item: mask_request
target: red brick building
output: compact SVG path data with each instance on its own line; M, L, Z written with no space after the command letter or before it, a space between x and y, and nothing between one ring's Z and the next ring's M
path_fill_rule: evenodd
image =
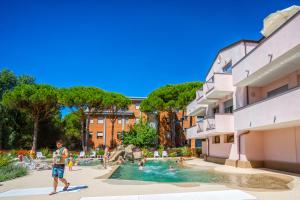
M114 124L114 139L115 143L120 144L122 141L122 134L130 129L130 127L140 120L147 120L147 116L145 113L141 112L139 108L141 101L145 99L144 97L131 97L132 103L126 111L119 112L116 120ZM89 144L95 148L104 145L109 147L111 142L112 136L112 121L109 115L105 111L103 112L97 113L92 116L89 123L89 128L90 138L91 144Z
M158 129L159 136L158 143L167 146L172 146L172 140L170 130L169 117L167 112L161 112L159 116L153 115L148 115L140 110L140 104L146 97L129 97L132 101L132 105L129 105L128 110L119 113L117 119L114 124L114 141L117 145L122 143L122 134L127 131L129 131L130 127L140 120L147 121L154 127ZM94 148L100 147L104 145L109 147L111 142L112 136L112 121L109 114L104 112L97 113L92 116L89 123L90 142L90 146ZM182 116L182 112L178 112L176 115L176 129L175 142L176 146L179 146L185 144L186 140L184 133L185 129L190 127L196 123L193 117ZM183 121L183 128L182 125L182 119Z

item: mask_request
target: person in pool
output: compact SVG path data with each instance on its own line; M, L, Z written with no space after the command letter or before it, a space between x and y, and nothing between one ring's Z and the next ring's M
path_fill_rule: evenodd
M144 163L145 162L141 161L137 164L139 165L139 170L143 170L144 168Z
M169 167L169 171L174 171L175 169L171 164Z
M58 140L56 143L57 149L53 154L53 166L52 170L53 184L53 191L48 195L52 195L57 193L58 178L62 183L64 183L64 186L63 191L66 191L70 185L64 177L64 175L65 161L69 154L67 148L63 147L63 142L62 140Z

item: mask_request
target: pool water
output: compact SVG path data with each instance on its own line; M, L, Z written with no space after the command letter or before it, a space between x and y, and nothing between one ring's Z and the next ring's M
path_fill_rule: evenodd
M139 170L137 163L133 163L127 162L119 167L111 176L110 179L137 180L145 181L162 182L174 183L187 182L212 183L216 183L236 186L241 187L253 188L268 189L289 189L288 184L291 180L287 180L276 177L270 175L262 174L231 174L219 172L216 171L211 168L200 167L198 168L192 168L178 165L175 161L150 160L146 162L143 170ZM170 165L174 167L174 170L169 170Z

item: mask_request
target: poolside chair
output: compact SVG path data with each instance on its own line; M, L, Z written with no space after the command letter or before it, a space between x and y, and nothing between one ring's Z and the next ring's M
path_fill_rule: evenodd
M96 151L92 151L90 155L90 158L96 158Z
M79 155L79 158L84 158L85 156L85 152L83 151L81 151Z
M162 153L162 157L168 157L168 155L167 151L163 151Z
M156 158L160 157L159 154L159 152L158 151L154 151L154 158Z
M24 156L23 160L25 167L30 169L31 170L37 169L36 168L36 162L34 160L30 160L27 156Z
M45 159L47 157L43 156L42 152L36 152L36 158L39 159Z

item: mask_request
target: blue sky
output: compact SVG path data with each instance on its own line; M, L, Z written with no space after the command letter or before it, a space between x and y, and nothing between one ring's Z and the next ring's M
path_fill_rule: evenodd
M0 0L0 69L7 68L18 74L27 74L35 76L38 83L51 84L58 87L65 87L81 85L88 86L95 86L103 89L122 93L129 96L145 96L153 90L165 84L204 80L206 74L217 51L221 48L240 39L261 39L260 31L262 27L262 21L269 13L296 4L300 5L299 1L285 0L235 0L221 1L213 0L207 1L193 0L139 0L135 1L125 0L94 0L53 0L49 1L43 0Z

